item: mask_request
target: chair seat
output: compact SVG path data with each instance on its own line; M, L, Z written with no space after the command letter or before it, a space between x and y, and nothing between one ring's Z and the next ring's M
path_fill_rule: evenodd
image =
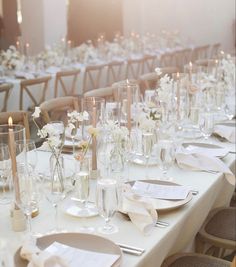
M165 260L161 266L162 267L230 267L230 262L220 259L210 256L194 253L179 253L169 257Z

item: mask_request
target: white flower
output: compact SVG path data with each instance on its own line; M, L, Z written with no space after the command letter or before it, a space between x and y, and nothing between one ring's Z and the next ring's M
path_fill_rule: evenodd
M149 118L142 118L139 123L139 127L142 131L151 132L155 129L155 121Z
M161 69L157 67L156 69L155 67L155 71L158 76L160 76L162 74Z
M39 118L41 112L40 107L35 107L35 110L33 114L32 115L33 118L36 119L34 118Z

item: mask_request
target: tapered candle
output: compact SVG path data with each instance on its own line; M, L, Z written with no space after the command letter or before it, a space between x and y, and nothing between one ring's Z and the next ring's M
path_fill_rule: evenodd
M97 170L97 166L96 151L96 138L97 137L93 136L92 143L92 170ZM92 125L95 129L96 125L96 120L97 116L96 103L94 98L93 100L92 117Z
M129 82L127 81L127 127L130 133L131 129L131 88L128 84Z
M30 45L31 44L27 43L25 45L25 56L29 57L27 56L29 56L29 51Z
M177 118L179 121L180 117L180 82L179 78L180 76L179 72L177 72L176 76L177 82L176 80L177 86Z
M20 196L19 183L17 173L16 152L15 154L15 142L13 130L12 126L13 124L12 117L9 117L8 121L9 129L9 148L11 157L12 167L12 174L14 186L15 193L15 197L16 203L19 203L20 201ZM14 207L17 209L19 209L17 205Z
M16 48L19 53L20 51L20 42L18 40L16 43Z
M189 78L191 84L192 81L192 63L190 60L189 65Z

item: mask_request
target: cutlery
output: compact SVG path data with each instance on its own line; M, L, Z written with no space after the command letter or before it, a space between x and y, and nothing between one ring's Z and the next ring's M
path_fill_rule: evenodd
M138 256L142 255L145 251L144 249L128 245L119 243L116 244L121 248L121 249L123 252L134 255Z
M197 190L190 190L192 194L192 195L196 195L200 192Z
M169 223L167 222L161 221L159 220L157 221L155 226L158 227L164 228L169 226Z

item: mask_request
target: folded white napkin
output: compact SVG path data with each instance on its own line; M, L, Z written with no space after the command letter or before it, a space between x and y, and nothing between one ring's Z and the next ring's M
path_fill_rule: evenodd
M23 244L20 252L20 256L24 259L28 260L29 262L28 266L26 267L69 267L65 261L63 259L56 255L52 255L52 254L46 251L41 251L36 245L36 239L32 238L31 239L27 239Z
M201 147L193 145L189 145L184 149L192 153L204 154L205 155L215 157L224 157L229 151L228 149L221 147L218 148L214 147L213 148L209 147Z
M33 74L31 73L20 71L16 71L15 73L15 77L18 78L33 79L35 78Z
M236 143L236 134L235 127L228 126L224 125L215 125L214 133L215 133L222 137L226 138L229 142L234 143Z
M136 195L131 192L131 188L132 187L128 186L123 189L122 209L121 207L121 212L128 214L129 217L136 227L145 234L147 234L151 232L157 221L157 213L150 201L147 198Z
M176 155L176 160L179 166L180 167L184 169L195 170L195 171L199 170L206 171L212 171L221 172L225 174L225 177L230 184L235 185L235 177L233 173L230 170L219 158L206 155L197 153L191 153L191 151L189 151L181 147L177 150Z

